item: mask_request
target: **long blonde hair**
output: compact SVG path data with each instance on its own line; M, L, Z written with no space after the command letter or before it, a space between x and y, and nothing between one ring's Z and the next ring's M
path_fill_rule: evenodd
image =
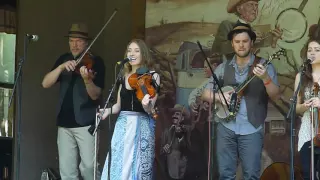
M132 43L136 43L138 46L140 50L141 58L141 67L146 67L150 70L154 70L154 62L152 58L152 56L149 49L144 41L140 39L133 39L128 43L127 48L125 52L124 58L127 58L128 48ZM128 61L124 66L123 73L126 74L130 73L132 71L132 67Z

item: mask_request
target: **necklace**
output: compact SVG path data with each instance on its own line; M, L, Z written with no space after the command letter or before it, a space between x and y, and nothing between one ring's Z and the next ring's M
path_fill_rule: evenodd
M242 66L238 65L238 70L240 75L243 75L246 65L240 65Z

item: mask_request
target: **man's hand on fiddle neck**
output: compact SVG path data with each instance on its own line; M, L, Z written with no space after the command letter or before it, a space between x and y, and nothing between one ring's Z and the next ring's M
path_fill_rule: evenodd
M94 80L95 74L92 70L88 70L85 66L82 66L80 69L80 73L85 83L89 83L92 82L93 78Z
M80 69L80 73L84 81L86 88L88 94L92 100L94 100L98 99L101 94L101 88L95 85L93 81L95 74L93 73L84 66L83 65Z

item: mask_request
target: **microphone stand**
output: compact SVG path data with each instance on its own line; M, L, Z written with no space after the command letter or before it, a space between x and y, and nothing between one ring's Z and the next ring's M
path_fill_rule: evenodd
M97 130L99 127L102 116L109 105L113 100L112 95L115 89L116 85L119 80L121 76L122 71L124 67L124 64L130 60L129 59L122 61L122 63L120 65L120 69L118 73L114 84L113 84L107 99L103 109L100 113L100 114L96 116L96 123L92 125L91 126L88 130L88 131L91 135L95 135L97 132ZM108 146L108 148L109 155L108 156L108 180L110 180L110 175L111 157L111 140ZM111 121L111 117L110 117L112 113L112 105L110 109L109 122L109 137L112 137Z
M301 75L300 76L298 85L296 91L295 91L293 96L290 100L292 101L289 111L286 118L289 119L291 119L290 126L290 165L290 180L294 180L294 153L295 135L295 126L296 114L296 110L297 96L299 92L301 87L302 77L304 75L305 71L305 65L303 64L299 71Z
M113 93L115 89L116 85L119 80L121 76L120 76L124 67L124 63L122 63L120 69L118 73L114 84L113 84L108 97L105 104L103 109L99 115L98 114L97 120L95 125L91 125L91 126L88 130L90 134L95 135L96 132L99 126L102 116L110 103L112 101L112 97L111 96ZM109 124L110 126L110 121Z
M219 81L212 68L204 51L203 50L201 45L199 41L197 41L197 43L202 53L204 58L208 65L212 74L214 80L213 83L213 90L212 88L213 94L213 101L211 106L213 107L213 113L215 109L215 101L216 97L215 96L216 87L217 85L218 89L222 95L223 98L229 110L229 106L225 97L223 94ZM213 150L214 136L214 124L213 120L211 125L211 121L209 120L209 127L211 130L211 134L210 132L211 137L210 141L211 141L210 145L211 144L210 148L211 150L210 154L211 152L210 158L211 156L210 163L210 169L213 169L213 153L212 148ZM210 173L210 179L213 180L213 175L214 174Z
M18 72L17 72L15 81L12 93L10 97L9 104L9 109L10 107L16 90L17 88L17 92L18 92L16 97L17 99L17 126L16 124L17 132L17 140L16 149L17 154L16 163L16 170L15 168L16 175L15 179L18 180L19 180L20 162L20 150L21 130L21 105L22 99L21 101L22 91L22 68L23 64L26 60L27 55L28 43L30 42L30 38L26 36L24 38L24 45L23 56L19 59L18 68Z

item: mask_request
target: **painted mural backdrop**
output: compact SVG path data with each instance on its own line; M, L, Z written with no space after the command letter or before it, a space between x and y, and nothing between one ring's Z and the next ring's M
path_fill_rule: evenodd
M161 74L161 93L158 104L160 119L157 124L157 151L156 162L158 179L206 179L208 143L207 118L209 114L207 104L202 104L198 114L193 113L189 107L191 102L200 102L196 92L208 79L204 72L206 63L196 42L200 42L213 68L223 61L231 56L230 42L226 40L226 34L230 31L230 27L239 20L239 13L236 13L237 6L233 4L236 0L190 0L147 0L146 11L146 40L157 63L158 70ZM290 103L290 99L293 94L294 78L302 62L301 51L310 33L319 21L320 13L320 0L259 0L258 5L258 14L253 14L253 21L248 21L254 28L258 36L258 40L255 44L255 53L259 56L267 58L282 48L286 50L286 55L272 61L276 68L282 92L281 100L274 101L270 100L267 119L265 125L265 142L262 159L262 173L265 168L274 162L290 162L290 123L286 118ZM277 28L283 31L281 40L272 36L272 31ZM301 120L297 117L295 126L298 133ZM241 179L240 165L236 178ZM296 152L296 165L299 166L298 152ZM247 11L253 8L248 3Z

